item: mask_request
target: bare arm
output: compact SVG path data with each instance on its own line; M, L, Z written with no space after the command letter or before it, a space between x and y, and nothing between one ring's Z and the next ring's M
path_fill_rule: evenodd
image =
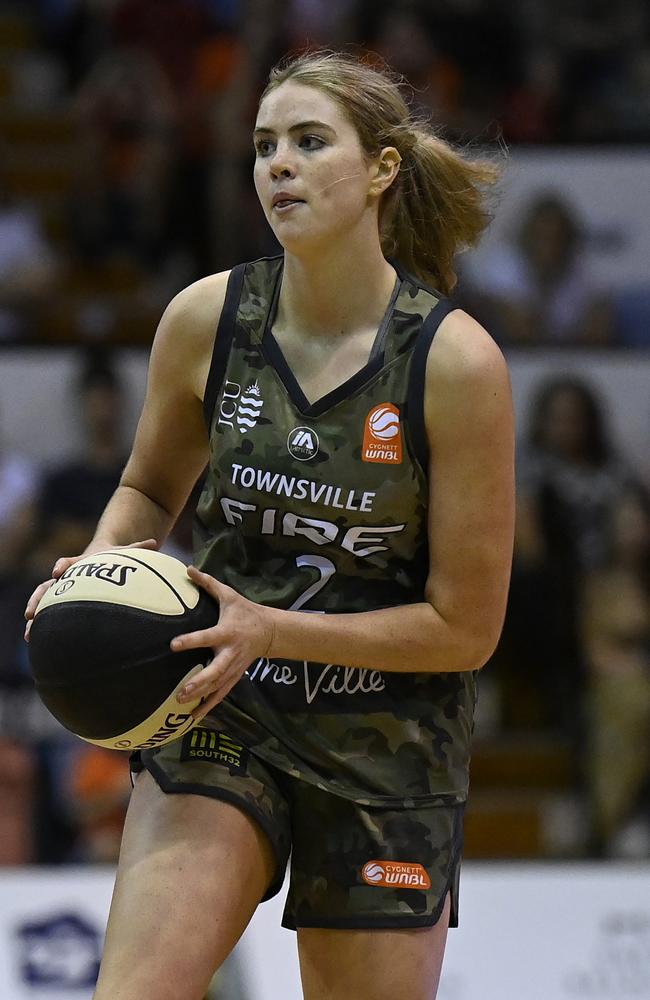
M194 684L194 691L210 698L201 709L202 714L223 697L254 658L261 656L334 663L398 672L439 672L471 670L482 666L494 650L503 624L511 564L514 515L514 434L511 396L507 369L501 353L486 332L467 315L457 310L444 320L431 348L427 368L425 414L431 456L429 522L430 566L424 602L363 613L317 615L260 607L204 574L191 569L191 576L221 601L221 623L210 633L197 633L174 642L175 649L202 644L220 648L217 657Z

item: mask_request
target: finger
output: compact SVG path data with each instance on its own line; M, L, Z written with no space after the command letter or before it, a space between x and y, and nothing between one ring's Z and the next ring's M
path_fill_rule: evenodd
M216 599L219 600L220 594L227 588L213 577L199 570L191 565L187 567L188 575L193 582L200 586Z
M55 563L52 570L52 574L55 579L57 579L71 566L82 558L82 556L76 556L74 557L63 557L58 559Z
M54 581L54 579L51 579L38 586L30 597L26 606L24 614L25 618L29 619L33 618L35 611L42 598Z
M224 675L228 670L234 658L231 650L225 649L219 651L212 661L198 673L192 677L177 695L178 700L182 702L194 700L198 698L209 696L220 684Z
M237 672L237 658L231 649L221 649L212 661L197 674L189 680L178 696L178 701L193 701L197 698L207 698L215 691L222 686L227 678L233 671Z
M132 543L127 547L134 547L154 550L158 549L158 541L152 537L147 539Z
M206 696L196 708L191 713L194 719L199 722L202 719L225 698L241 677L240 671L234 670L224 682L215 690Z
M222 645L225 640L225 634L218 627L214 626L210 628L176 636L169 645L173 652L177 652L197 648L213 648L217 646Z
M29 643L29 634L31 630L32 624L33 619L31 619L27 622L24 634L24 640Z

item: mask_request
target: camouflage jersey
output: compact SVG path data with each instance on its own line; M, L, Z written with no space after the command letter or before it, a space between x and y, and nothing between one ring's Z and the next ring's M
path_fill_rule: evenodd
M231 273L203 402L210 433L210 465L197 509L195 545L196 564L254 602L309 613L361 612L423 601L428 569L427 513L428 461L423 406L425 359L434 333L451 306L401 271L366 365L341 385L312 404L306 399L271 332L281 283L282 256L238 266ZM475 698L474 672L391 672L335 664L262 658L256 661L210 717L255 754L281 770L335 793L369 805L454 803L466 800L470 739Z

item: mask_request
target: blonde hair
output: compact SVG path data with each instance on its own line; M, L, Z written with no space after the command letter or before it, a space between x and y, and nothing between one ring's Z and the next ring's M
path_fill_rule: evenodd
M337 103L355 127L365 154L374 157L386 146L395 146L402 159L398 176L381 198L379 218L381 245L385 256L394 257L411 273L444 294L449 294L456 282L454 259L458 252L476 244L491 218L486 199L488 188L498 179L499 171L495 164L485 159L470 159L436 134L430 126L412 114L400 90L399 84L388 69L379 70L366 62L341 53L319 51L300 55L280 63L272 69L261 99L288 80L319 89Z

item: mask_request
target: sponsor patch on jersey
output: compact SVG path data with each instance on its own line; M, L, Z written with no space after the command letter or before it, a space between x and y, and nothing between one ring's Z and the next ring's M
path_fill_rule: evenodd
M221 764L240 773L245 773L249 752L240 744L234 741L225 733L202 727L196 727L183 736L180 757L180 761L198 761Z
M431 883L428 873L420 863L414 863L387 861L378 861L374 860L366 863L361 870L361 876L366 884L388 888L413 889L425 890L431 888Z
M288 450L293 457L299 461L307 461L315 456L319 450L319 441L318 436L313 429L305 426L298 426L289 433L287 440L287 446Z
M260 416L263 405L260 388L256 381L247 387L243 392L238 402L237 409L236 420L240 433L245 433L249 430L254 428Z
M388 402L377 405L371 409L366 418L364 428L364 436L362 450L362 458L363 462L390 464L400 464L402 460L403 448L399 409L394 404Z

